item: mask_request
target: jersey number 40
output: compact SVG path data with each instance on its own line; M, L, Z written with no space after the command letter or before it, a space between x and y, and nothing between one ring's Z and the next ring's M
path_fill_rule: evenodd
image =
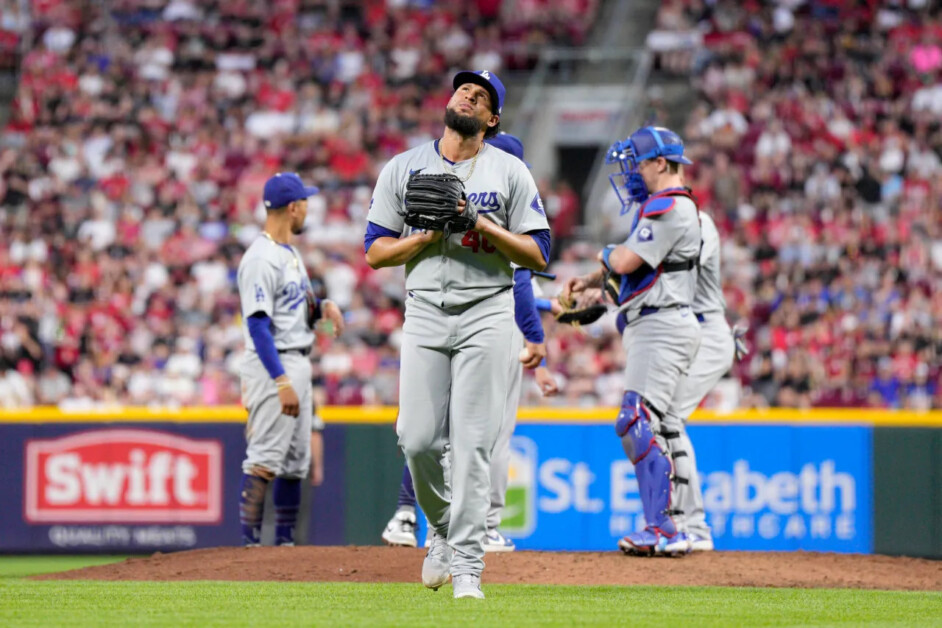
M495 246L488 241L486 237L482 236L476 230L468 230L462 239L461 245L465 247L471 248L472 252L477 253L479 249L486 253L493 253L497 250Z

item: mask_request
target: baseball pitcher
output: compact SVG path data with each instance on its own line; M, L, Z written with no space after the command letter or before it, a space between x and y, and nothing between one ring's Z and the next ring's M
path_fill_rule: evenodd
M525 343L529 341L540 345L544 344L544 333L539 311L551 309L551 304L546 299L535 299L537 288L532 270L517 267L514 271L514 309L516 323L512 345L521 349L524 353L511 359L507 400L502 425L491 458L491 499L486 522L486 532L483 544L485 553L514 551L516 545L499 531L501 514L505 504L510 456L510 441L514 431L521 392L523 362L529 362ZM416 501L412 478L407 465L403 471L396 511L383 530L381 537L386 544L416 547ZM515 136L503 132L484 141L524 161L523 143ZM534 370L535 380L544 396L554 396L558 391L557 382L546 366L545 359Z
M628 239L622 244L606 246L599 254L600 271L568 281L560 297L565 302L592 287L603 287L619 308L617 320L626 356L625 391L614 429L635 469L647 527L620 540L619 547L626 553L648 555L656 553L687 553L690 543L671 517L671 481L673 466L661 426L681 378L691 365L699 345L701 329L691 308L695 291L701 238L697 207L691 195L683 188L682 165L691 163L683 154L684 146L679 136L664 127L644 127L611 147L607 161L620 166L621 171L611 175L612 184L626 210L639 202Z
M301 496L301 481L307 474L310 466L313 405L309 354L315 337L313 324L322 317L331 322L333 334L343 330L342 314L334 302L316 299L300 254L290 243L293 236L301 233L307 212L307 199L317 192L317 188L304 185L296 173L277 173L266 182L263 197L267 214L264 231L248 248L239 265L238 278L246 352L240 372L243 402L249 414L246 429L247 448L240 490L240 521L244 546L260 545L264 500L268 484L272 483L275 518L275 544L292 546Z
M372 198L365 238L366 261L375 268L405 264L407 293L401 353L400 412L396 430L415 484L416 496L434 531L422 571L423 585L436 590L454 576L454 596L482 598L483 542L490 487L489 460L500 429L507 392L507 369L514 352L511 342L514 324L512 263L541 270L548 262L550 243L549 228L536 185L526 166L518 159L482 141L497 134L505 90L497 76L487 71L461 71L453 78L454 93L446 107L443 137L394 157L381 171ZM452 443L452 487L448 497L441 457L447 439ZM530 342L528 367L538 366L546 351Z

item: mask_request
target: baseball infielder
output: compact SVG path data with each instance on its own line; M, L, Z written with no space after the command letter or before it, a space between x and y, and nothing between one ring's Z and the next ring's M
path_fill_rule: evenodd
M560 297L564 302L589 288L602 286L619 306L618 322L626 355L625 391L615 430L629 459L634 463L647 527L620 540L619 547L627 553L651 554L656 552L673 553L689 551L689 543L671 517L671 488L672 464L665 438L661 434L661 423L672 402L678 384L690 366L700 343L700 326L691 308L695 292L701 236L696 203L683 186L681 164L690 164L679 136L664 127L643 127L611 148L607 161L619 165L622 171L611 175L612 183L624 207L640 202L629 237L623 244L606 246L598 255L603 268L595 273L569 280Z
M701 342L690 370L680 381L671 404L664 417L661 433L667 442L675 467L672 501L675 521L681 531L686 531L693 551L709 551L713 549L712 533L705 519L703 500L694 449L685 428L686 421L703 399L731 367L736 350L733 333L725 318L726 301L723 295L720 270L720 244L718 230L709 214L700 212L702 240L698 278L693 305L693 310L701 328Z
M309 279L299 252L290 243L292 236L301 233L307 212L307 198L318 192L316 187L305 187L297 173L277 173L265 183L263 198L267 213L264 232L249 247L239 264L238 277L246 352L241 369L243 404L249 413L246 429L247 449L240 489L240 521L244 546L260 545L264 498L269 483L273 481L273 500L275 508L275 541L277 545L294 545L294 533L301 496L301 479L308 473L311 457L312 403L310 350L315 336L310 322L322 316L332 323L334 334L343 330L343 319L339 308L329 300L317 301L313 296Z
M395 156L380 172L369 213L365 244L367 262L374 268L405 264L407 293L401 353L400 406L397 433L414 481L417 499L435 532L422 569L423 585L436 590L454 576L454 597L484 597L479 585L483 564L483 542L490 487L489 460L500 429L507 392L507 368L515 352L511 344L514 323L511 263L542 270L549 257L550 239L549 228L536 185L526 166L518 159L482 141L497 134L505 89L494 73L462 71L453 78L454 93L446 108L443 138ZM474 229L445 238L439 231L404 233L403 200L411 172L455 174L463 181L468 198L461 211L477 212ZM447 439L452 443L452 497L447 496L441 456ZM535 367L545 355L538 346L528 342L531 358L524 366Z

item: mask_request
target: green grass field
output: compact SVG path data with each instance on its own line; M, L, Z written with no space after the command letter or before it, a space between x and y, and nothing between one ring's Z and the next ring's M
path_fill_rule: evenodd
M596 625L706 626L891 625L919 626L942 625L942 593L871 591L731 588L591 587L484 585L488 600L453 600L449 586L434 594L415 584L188 582L162 583L153 582L29 581L24 576L116 561L122 557L0 557L0 626L113 625L219 626L346 625L447 626L454 625L547 626Z

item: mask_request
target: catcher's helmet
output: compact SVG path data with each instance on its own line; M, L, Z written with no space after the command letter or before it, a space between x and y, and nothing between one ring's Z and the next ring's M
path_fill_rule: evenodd
M684 144L680 137L672 131L663 127L646 126L639 129L624 140L615 142L610 148L606 157L606 163L619 165L621 171L610 175L610 180L625 210L633 202L643 202L650 195L646 185L638 170L639 164L645 160L663 157L669 161L689 165L693 163L684 156Z

